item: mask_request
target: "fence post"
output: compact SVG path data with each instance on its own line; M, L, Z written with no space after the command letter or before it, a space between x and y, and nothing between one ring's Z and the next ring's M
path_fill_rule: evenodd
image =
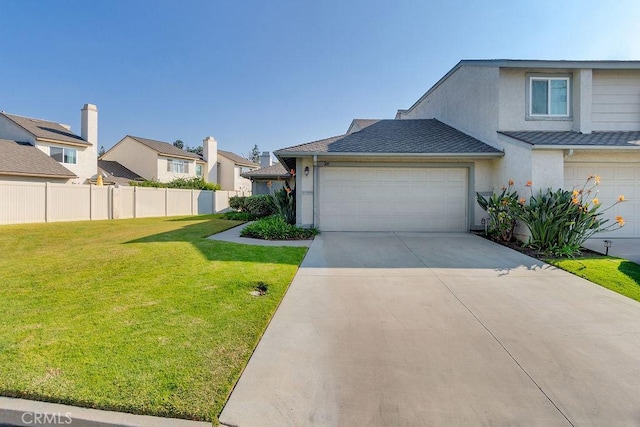
M89 194L89 220L93 220L93 214L94 208L93 204L94 200L94 193L93 184L89 184L89 190L88 188Z
M168 216L168 188L166 188L164 189L165 193L165 203L164 216Z
M137 186L134 186L133 193L133 218L137 218Z
M191 189L191 215L194 215L194 206L195 190L193 189Z
M45 222L49 222L50 213L51 207L50 205L51 201L50 189L49 182L45 182Z

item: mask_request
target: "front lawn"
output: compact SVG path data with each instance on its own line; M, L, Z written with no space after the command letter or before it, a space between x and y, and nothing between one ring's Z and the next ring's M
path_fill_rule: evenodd
M640 302L640 265L623 259L601 256L599 257L564 259L551 259L546 261L551 264L621 294Z
M0 395L27 398L143 414L216 421L224 403L291 281L305 253L306 248L249 246L203 239L239 223L210 216L0 226ZM267 295L255 297L250 294L260 281L268 285Z

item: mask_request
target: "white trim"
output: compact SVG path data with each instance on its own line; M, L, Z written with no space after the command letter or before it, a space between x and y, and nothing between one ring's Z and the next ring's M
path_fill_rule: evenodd
M570 91L571 78L569 77L534 76L528 76L529 96L529 102L528 109L530 117L539 118L553 118L558 117L567 118L571 116L570 107L571 98L570 95L571 89ZM567 85L566 91L567 95L566 106L566 114L550 114L551 104L551 86L550 82L554 80L565 80ZM547 86L547 114L534 114L532 110L533 101L532 84L534 80L549 82Z
M53 160L53 156L50 149L54 148L62 150L62 161L58 162L58 163L62 164L77 165L78 163L78 150L75 148L65 147L53 146L49 146L49 155ZM64 161L65 157L65 151L68 150L73 150L75 153L74 158L75 162L71 163L72 162L66 162Z

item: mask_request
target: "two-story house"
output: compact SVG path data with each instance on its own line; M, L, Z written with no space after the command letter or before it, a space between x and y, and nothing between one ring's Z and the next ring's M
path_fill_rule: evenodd
M85 183L97 174L98 112L96 106L91 104L85 104L81 111L81 136L74 134L69 126L55 122L9 114L4 112L0 112L0 181L20 181L74 183Z
M598 197L604 205L614 203L620 194L628 200L607 212L607 217L624 216L626 227L614 233L618 237L640 237L640 61L554 61L472 60L460 62L436 83L408 109L398 111L395 119L351 125L347 134L279 150L275 153L283 164L296 170L298 224L315 225L323 230L464 231L481 227L482 211L475 201L475 192L498 191L512 179L521 195L547 188L570 188L583 184L589 175L601 176Z
M117 178L119 171L127 171L126 175L120 178L130 177L132 172L136 175L148 180L153 180L161 182L168 182L178 178L187 178L200 177L209 182L220 184L222 190L237 191L251 193L251 182L240 175L247 171L256 169L260 166L229 151L218 150L216 140L212 137L208 137L203 140L203 150L202 155L183 150L170 143L134 136L127 135L100 157L100 163L109 168L109 172Z

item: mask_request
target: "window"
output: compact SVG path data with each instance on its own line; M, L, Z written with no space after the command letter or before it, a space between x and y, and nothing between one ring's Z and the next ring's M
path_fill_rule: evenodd
M202 164L196 164L195 172L197 176L201 177L203 175Z
M168 172L179 173L189 173L189 162L187 161L168 159L167 162L167 170Z
M61 163L70 164L77 164L77 150L72 148L50 147L50 157L57 161Z
M529 82L529 115L533 117L569 117L569 77L530 77Z

